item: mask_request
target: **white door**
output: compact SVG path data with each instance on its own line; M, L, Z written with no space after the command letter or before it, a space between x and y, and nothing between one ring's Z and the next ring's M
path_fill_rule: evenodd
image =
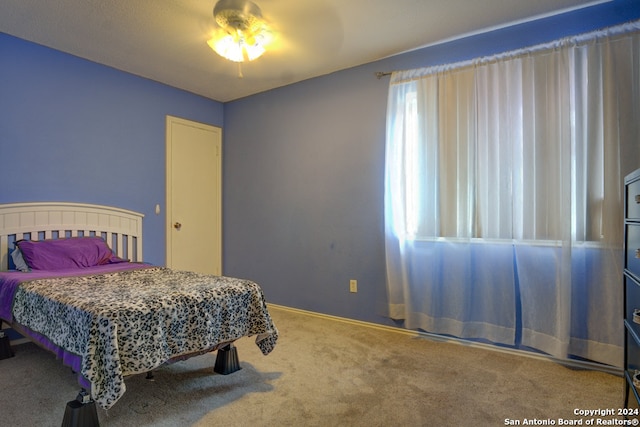
M167 256L167 267L178 270L187 270L209 274L222 275L221 181L222 177L221 146L221 128L186 120L167 115L166 127L167 189Z

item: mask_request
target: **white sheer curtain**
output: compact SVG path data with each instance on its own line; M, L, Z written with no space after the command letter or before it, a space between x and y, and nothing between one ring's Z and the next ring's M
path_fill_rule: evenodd
M389 314L393 319L404 319L407 328L540 350L561 358L577 356L621 367L622 361L622 177L640 166L640 23L637 22L544 45L458 64L392 73L388 103L385 196L385 220Z

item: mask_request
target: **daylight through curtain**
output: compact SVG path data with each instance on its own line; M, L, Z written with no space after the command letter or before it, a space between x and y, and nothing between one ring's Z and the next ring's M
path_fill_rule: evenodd
M390 318L403 319L407 328L522 347L531 347L561 358L577 356L617 366L622 366L622 177L640 166L640 22L521 50L458 64L392 73L388 100L385 187L385 234Z

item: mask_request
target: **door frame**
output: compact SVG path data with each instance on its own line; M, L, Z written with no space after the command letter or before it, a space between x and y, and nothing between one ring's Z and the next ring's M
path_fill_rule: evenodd
M217 246L217 252L219 255L217 270L222 275L222 184L222 128L220 127L193 121L170 115L166 115L166 128L165 132L166 146L166 158L165 173L166 177L165 188L166 205L165 212L166 256L165 257L165 265L170 268L172 267L172 232L173 226L172 197L172 178L173 180L172 161L173 144L172 137L172 127L174 123L184 125L196 127L209 130L216 129L220 135L219 141L216 141L217 161L216 169L218 173L217 180L219 187L216 192L217 193L216 204L216 220L213 225L216 235L220 237L210 244Z

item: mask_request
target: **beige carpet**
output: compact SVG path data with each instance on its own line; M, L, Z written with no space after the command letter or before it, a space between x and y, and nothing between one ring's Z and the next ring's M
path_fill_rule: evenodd
M158 369L152 382L141 375L127 378L127 392L110 411L98 410L101 426L430 426L504 426L511 420L524 421L571 419L612 418L594 416L574 415L574 409L604 409L622 407L623 378L606 373L565 367L552 362L450 342L438 342L403 334L272 307L270 311L280 332L279 344L269 356L263 356L250 337L237 343L242 370L227 376L212 373L215 355L205 355ZM66 402L74 398L79 390L74 375L49 353L30 344L14 346L15 357L0 361L0 426L61 426Z

